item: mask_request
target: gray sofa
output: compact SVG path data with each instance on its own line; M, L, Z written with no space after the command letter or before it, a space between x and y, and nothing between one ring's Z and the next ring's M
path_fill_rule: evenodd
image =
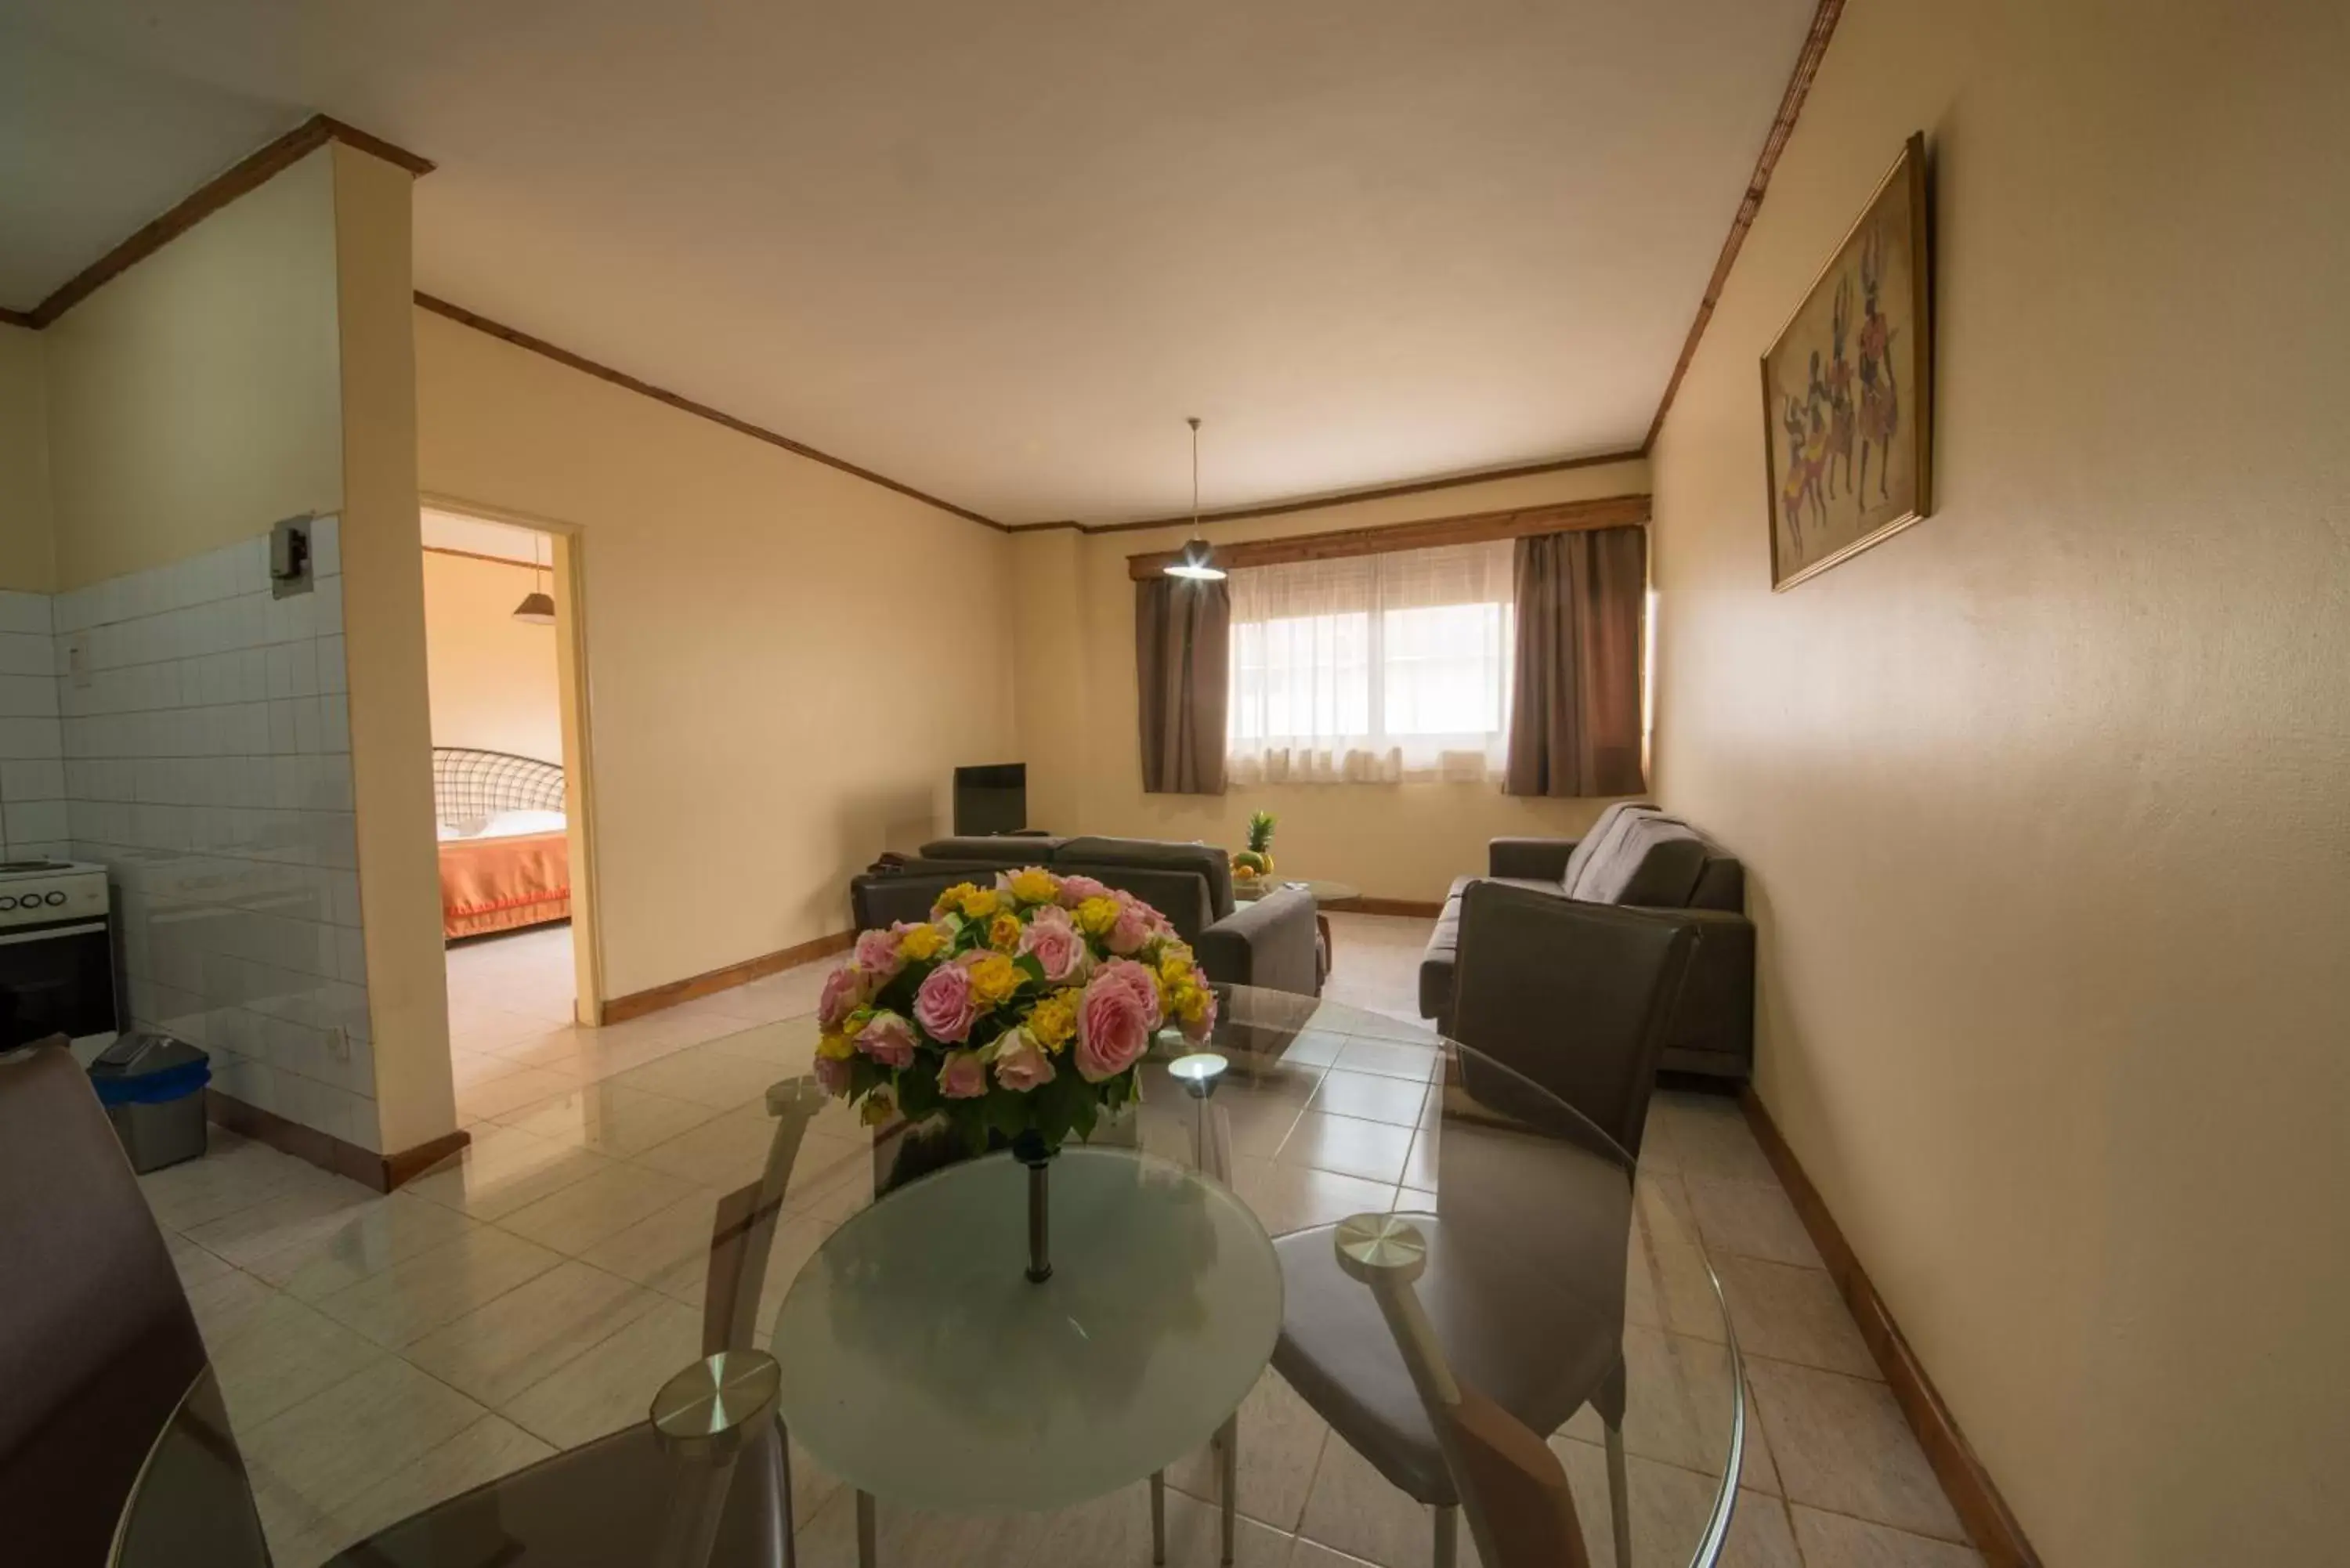
M1234 902L1228 855L1213 846L1139 839L1005 836L943 838L923 845L917 857L854 877L850 888L853 918L859 930L926 919L939 892L966 879L988 886L1000 871L1034 865L1065 875L1085 875L1139 897L1164 914L1195 951L1210 980L1318 996L1326 975L1327 956L1318 933L1314 899L1302 889L1282 889L1246 904Z
M1696 929L1696 946L1665 1042L1663 1068L1742 1079L1752 1072L1755 929L1744 912L1743 866L1687 824L1644 803L1611 805L1582 840L1504 838L1490 841L1488 877L1456 879L1425 952L1420 972L1420 1012L1451 1033L1464 893L1478 881L1492 881L1585 905L1685 914ZM1558 953L1556 961L1573 963L1578 957L1570 948Z

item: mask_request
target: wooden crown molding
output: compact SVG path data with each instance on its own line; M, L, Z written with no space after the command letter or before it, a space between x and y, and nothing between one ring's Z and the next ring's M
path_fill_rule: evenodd
M0 320L35 329L44 329L99 288L203 220L329 142L339 141L421 176L432 171L434 163L369 133L324 115L315 115L213 178L161 216L147 223L51 293L29 311L0 311Z
M1845 5L1844 0L1818 0L1812 24L1752 175L1640 451L1643 454L1652 452L1666 418L1713 314L1737 257L1758 213L1777 162L1792 133Z
M1752 1085L1742 1086L1738 1099L1756 1138L1854 1317L1863 1339L1987 1568L2042 1568L2041 1559L1860 1263L1851 1245Z
M1315 495L1280 502L1199 514L1196 522L1202 524L1247 520L1322 509L1332 506L1431 493L1456 488L1640 460L1644 452L1636 450L1589 455ZM1170 516L1110 524L1085 524L1071 519L1008 526L1010 533L1066 529L1090 535L1189 525L1196 520L1187 513Z
M828 466L1000 533L1010 531L995 520L755 424L608 366L420 290L413 297L420 307L578 371L742 434Z
M1218 564L1229 568L1263 566L1507 539L1538 535L1646 524L1651 514L1651 496L1639 493L1220 545L1215 550ZM1180 557L1180 551L1157 551L1128 556L1128 578L1140 582L1159 576L1165 566Z

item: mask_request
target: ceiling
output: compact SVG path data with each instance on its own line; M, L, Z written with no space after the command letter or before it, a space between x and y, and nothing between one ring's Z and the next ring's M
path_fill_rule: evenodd
M0 0L0 303L22 310L227 164L319 110L438 162L416 188L416 279L421 290L1001 521L1115 521L1180 512L1190 503L1186 414L1202 416L1202 501L1208 510L1633 448L1644 436L1805 36L1813 0L1196 0L1188 7L1070 0L898 0L683 8L646 0Z

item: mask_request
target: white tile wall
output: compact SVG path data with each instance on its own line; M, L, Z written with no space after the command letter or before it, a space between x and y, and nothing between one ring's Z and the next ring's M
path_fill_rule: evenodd
M131 1015L140 1025L164 1028L207 1047L223 1093L369 1149L380 1149L359 904L337 521L316 524L316 590L279 600L269 592L265 535L201 556L55 596L51 724L62 726L62 789L73 856L105 863L111 871Z
M55 657L51 600L47 596L0 589L0 859L64 856L69 837Z

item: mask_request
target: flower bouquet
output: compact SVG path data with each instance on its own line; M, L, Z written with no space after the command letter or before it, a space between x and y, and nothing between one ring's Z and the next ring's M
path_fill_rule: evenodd
M1163 916L1142 900L1088 877L1030 867L999 874L993 888L961 883L939 895L931 920L860 932L848 962L827 977L819 1003L816 1074L830 1094L858 1103L868 1125L899 1116L915 1124L944 1122L975 1152L999 1141L1055 1151L1071 1133L1088 1138L1101 1115L1127 1106L1138 1094L1135 1067L1159 1029L1177 1026L1191 1040L1205 1040L1215 1021L1215 998L1191 951Z

